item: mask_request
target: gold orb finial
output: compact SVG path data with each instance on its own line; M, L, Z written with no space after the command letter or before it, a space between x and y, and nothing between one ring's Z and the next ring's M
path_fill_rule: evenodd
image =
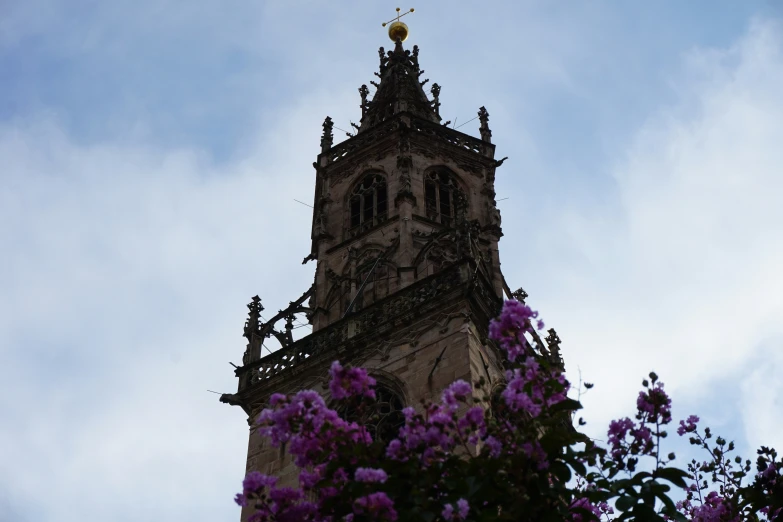
M414 8L412 8L408 11L400 15L401 8L396 8L397 16L388 22L383 23L382 27L389 25L388 34L391 40L395 42L399 39L401 41L405 41L409 34L408 26L404 23L400 21L401 17L414 12Z

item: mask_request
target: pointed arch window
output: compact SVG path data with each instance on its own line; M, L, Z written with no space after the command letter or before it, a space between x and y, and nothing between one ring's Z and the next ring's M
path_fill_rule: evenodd
M388 208L387 185L385 177L378 172L365 175L361 182L356 185L351 194L349 202L349 236L353 236L386 220Z
M426 217L447 226L453 225L455 221L457 201L461 192L453 175L445 170L435 170L429 172L425 177L425 207Z
M387 443L398 437L399 429L404 425L405 421L402 411L404 407L403 401L400 395L388 387L382 384L376 384L375 389L376 398L360 410L353 405L336 408L338 412L345 420L356 422L365 427L374 440L379 440Z

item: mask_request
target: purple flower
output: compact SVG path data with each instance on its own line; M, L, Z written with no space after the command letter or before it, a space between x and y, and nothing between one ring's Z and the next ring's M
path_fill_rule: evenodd
M287 442L289 453L295 457L295 464L300 467L304 467L325 462L333 458L338 447L347 444L370 444L372 440L368 432L354 422L350 423L340 418L337 412L328 408L320 395L312 390L303 390L284 400L276 399L274 407L263 410L258 418L258 433L269 438L272 445L277 446Z
M577 508L586 510L593 513L597 517L595 518L600 518L601 514L601 510L590 502L587 498L580 498L575 500L571 503L570 508L572 511ZM580 513L573 513L572 518L573 522L582 522L584 519Z
M394 439L387 444L386 452L386 456L393 460L404 461L408 458L404 456L402 450L402 442L398 439Z
M491 321L489 330L491 338L499 343L503 349L507 352L509 360L512 362L525 351L526 342L524 337L524 333L532 330L531 324L531 320L537 318L538 314L527 306L515 300L508 300L504 304L501 314L498 318Z
M477 432L478 435L482 437L486 435L486 427L484 419L485 412L483 408L479 406L474 406L465 413L464 417L458 420L457 425L459 432L464 436L471 432Z
M551 406L565 400L569 385L564 376L556 372L551 373L543 372L533 356L527 358L520 367L506 373L508 383L501 395L508 407L514 412L523 411L535 418L540 415L544 407Z
M269 496L273 503L280 505L289 504L300 500L303 496L302 491L288 487L276 488L270 490Z
M502 443L493 436L488 436L485 441L484 441L489 451L490 456L494 458L498 458L501 454L502 448Z
M367 374L366 370L361 368L343 368L338 361L334 361L330 369L330 379L329 387L332 397L337 400L343 399L354 396L361 397L375 398L375 392L372 388L375 384L375 380Z
M300 486L304 489L313 489L322 478L326 466L324 463L323 465L315 466L312 471L304 470L300 471L299 478Z
M460 499L457 501L458 513L462 520L463 518L464 520L467 516L469 511L469 505L466 499Z
M539 470L547 469L549 466L547 459L547 455L537 440L533 442L528 442L521 444L520 448L524 454L526 454L537 466Z
M355 472L355 479L357 482L374 483L385 483L388 477L387 473L383 469L363 468L359 467Z
M459 499L456 503L456 513L455 510L455 506L451 504L445 504L441 514L446 521L458 520L463 520L466 518L469 511L469 503L464 499Z
M278 479L277 477L269 476L263 474L257 471L252 471L248 473L243 481L243 488L246 494L249 493L256 493L265 488L270 487L268 488L274 487Z
M366 496L356 499L354 503L354 513L361 515L362 514L368 514L372 520L378 520L393 521L397 520L398 515L394 508L394 502L383 492L377 492Z
M462 380L457 380L447 387L442 394L442 402L450 407L456 409L458 406L458 401L463 402L472 394L472 390L470 384Z
M680 420L680 424L677 430L678 435L682 436L687 433L695 432L697 428L697 424L700 420L698 416L690 415L686 421Z
M608 441L612 449L612 457L617 458L622 454L623 448L623 443L628 432L633 428L634 424L632 420L626 417L626 418L611 421L608 433Z
M663 389L663 383L659 382L653 387L646 391L640 391L637 400L637 408L640 413L647 414L648 421L654 423L658 422L665 424L671 421L671 400Z
M738 516L732 517L732 510L729 502L715 491L711 491L704 500L702 505L692 510L692 520L695 522L711 522L715 521L738 522L741 520Z

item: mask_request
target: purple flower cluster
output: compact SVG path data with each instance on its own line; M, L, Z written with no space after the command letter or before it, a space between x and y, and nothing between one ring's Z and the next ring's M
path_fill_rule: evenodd
M370 520L383 521L397 521L398 515L394 508L394 503L385 492L377 492L357 499L354 503L354 512L358 515L367 515ZM345 520L353 520L352 516Z
M678 435L682 436L686 433L690 433L695 432L697 428L697 424L700 420L698 416L694 415L690 415L686 421L680 420L680 424L677 430Z
M539 364L534 357L529 356L520 367L506 373L508 384L502 394L503 399L510 409L515 412L523 412L534 418L539 416L544 408L552 406L565 400L569 385L564 376L557 372L550 373L542 371ZM552 389L552 383L557 383L559 389Z
M399 431L399 438L392 440L387 448L387 455L396 460L406 461L410 458L418 458L424 466L428 466L434 462L442 460L444 455L452 450L458 443L456 428L456 414L450 406L432 405L427 409L427 417L417 414L412 407L404 408L405 424Z
M589 519L585 519L582 514L576 511L578 509L583 509L593 514L596 518L600 518L602 511L585 497L576 499L571 503L570 508L572 512L571 519L574 522L582 522ZM612 509L604 504L605 508L610 510Z
M469 383L462 380L457 380L447 387L442 394L441 402L450 408L456 410L459 406L460 402L465 403L468 397L472 396L472 389Z
M338 361L334 361L330 369L330 381L329 388L333 399L338 400L345 399L349 397L364 397L375 399L375 392L373 388L376 382L373 378L368 375L366 370L362 368L344 368Z
M357 482L374 483L385 483L388 477L387 473L381 469L365 468L359 467L355 472L354 477Z
M514 300L507 300L504 305L500 316L490 322L489 334L492 339L498 342L507 353L508 360L513 362L527 351L528 344L523 334L533 330L531 322L538 317L538 312L534 311L528 306ZM543 328L543 322L538 321L538 330Z
M664 384L658 381L653 387L639 393L637 400L637 408L640 413L646 414L646 418L648 422L666 424L671 422L671 400L664 390Z
M458 521L465 520L469 512L469 504L466 499L461 498L453 505L449 503L444 505L441 515L446 521Z
M610 445L612 457L617 458L621 457L624 453L624 445L627 434L634 427L634 423L630 418L626 417L625 418L611 421L608 432L608 442Z
M243 482L243 493L236 495L235 501L238 505L246 507L251 499L257 500L254 504L256 511L248 518L249 522L260 522L272 519L283 521L292 521L313 520L317 512L317 504L303 501L304 496L302 491L291 488L276 488L277 477L268 476L252 470L245 478Z
M294 455L296 466L305 467L327 461L335 452L339 445L352 444L370 444L372 439L365 429L352 422L348 422L340 418L336 411L329 409L320 395L312 390L305 390L297 393L290 398L277 394L272 396L270 403L271 407L263 410L257 420L258 430L261 435L268 437L275 447L287 442L289 454Z
M700 506L694 506L690 500L681 501L677 503L677 508L694 522L740 522L741 518L737 515L733 514L734 510L727 499L721 496L715 491L711 491L706 496Z

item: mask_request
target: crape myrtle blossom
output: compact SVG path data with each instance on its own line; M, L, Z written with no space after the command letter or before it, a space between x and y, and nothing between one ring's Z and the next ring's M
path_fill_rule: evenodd
M274 395L270 401L271 408L264 409L258 417L257 424L259 433L268 438L273 446L279 446L286 442L288 451L294 457L297 466L304 467L327 460L333 455L339 445L354 444L369 444L373 441L367 431L354 422L348 422L339 417L336 411L328 408L323 399L317 392L306 390L297 393L290 398Z
M593 514L596 518L600 518L602 513L600 509L589 501L588 499L583 497L575 500L571 503L570 508L572 512L572 516L571 520L574 522L582 522L586 520L591 520L591 518L584 517L581 510L587 511Z
M368 375L366 370L361 368L343 368L339 361L334 361L330 369L330 381L329 388L332 398L336 400L344 399L351 396L375 398L375 392L372 387L376 384L374 379Z
M470 508L467 500L461 498L454 505L450 504L445 504L441 514L444 520L449 521L461 521L466 519Z
M394 508L394 503L385 492L377 492L357 499L354 503L354 512L358 515L367 515L370 520L385 521L394 521L398 519L398 515ZM354 520L353 516L350 520Z
M678 435L682 436L686 433L690 433L695 432L697 428L697 424L700 420L698 416L694 415L690 415L686 420L680 420L680 424L677 430Z
M647 422L666 424L671 421L671 400L663 389L663 383L657 381L652 388L645 386L648 389L639 393L637 401L637 408L639 413L645 415ZM653 379L657 379L656 375Z
M537 354L524 335L544 326L530 306L507 300L499 317L490 323L490 337L507 359L504 383L455 381L440 394L440 401L402 409L404 422L392 440L375 442L363 425L341 418L316 391L304 390L288 396L275 393L257 419L256 430L274 447L284 447L299 468L299 488L281 487L279 479L251 470L234 501L250 509L249 522L309 521L313 522L523 520L561 520L566 521L611 520L614 503L619 519L644 521L755 522L766 520L783 522L783 480L779 479L783 463L772 449L760 449L756 475L750 473L750 461L737 469L726 455L734 448L719 437L711 447L709 428L700 433L696 415L679 422L678 433L708 451L711 461L688 465L688 472L670 466L675 456L663 454L664 429L671 421L671 400L653 372L636 399L635 420L626 417L610 422L606 449L579 432L572 423L572 413L582 406L567 397L570 387L560 363ZM373 407L375 381L366 370L332 363L328 389L335 402L366 410ZM675 504L665 493L671 485L682 489L688 498ZM497 404L488 395L497 384L501 389ZM754 481L750 484L739 484L744 476ZM643 458L650 464L637 472ZM712 489L706 481L714 476Z
M355 475L355 479L357 482L376 483L382 483L386 481L388 477L385 471L381 469L365 468L360 467L356 469Z

